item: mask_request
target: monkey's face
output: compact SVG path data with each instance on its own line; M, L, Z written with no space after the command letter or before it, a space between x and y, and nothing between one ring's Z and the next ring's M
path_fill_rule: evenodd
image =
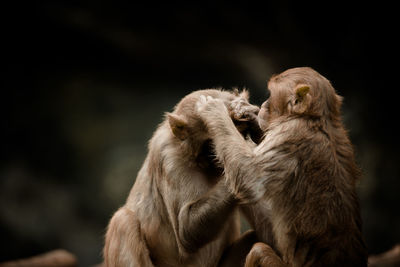
M261 106L260 110L258 114L258 120L260 128L265 132L267 129L269 124L276 119L289 113L288 106L288 102L290 95L286 88L282 88L269 84L269 88L270 96Z
M269 116L268 112L269 108L269 100L267 99L261 106L260 110L258 114L258 120L259 126L264 133L268 127Z

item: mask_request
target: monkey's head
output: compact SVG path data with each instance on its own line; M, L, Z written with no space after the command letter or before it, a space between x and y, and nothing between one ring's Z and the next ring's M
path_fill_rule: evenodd
M329 120L337 119L340 115L340 109L342 98L336 94L335 90L327 79L311 68L307 67L301 67L299 68L293 68L272 77L268 83L268 88L270 92L270 97L262 105L258 116L260 128L265 131L270 123L278 119L293 116L302 116L312 118L319 118Z
M180 141L182 145L186 144L191 147L192 153L195 154L203 153L203 144L211 144L209 133L205 124L201 118L198 115L196 108L196 104L202 95L205 96L211 96L223 100L228 110L232 112L232 103L237 100L241 100L240 104L244 107L252 107L258 112L258 107L250 105L248 102L248 94L246 90L240 93L236 90L234 92L224 91L213 89L209 89L205 90L201 90L193 92L182 99L177 105L172 113L167 113L167 119L172 133L176 139ZM246 125L248 119L246 116L234 118L233 111L231 116L239 131L245 131Z

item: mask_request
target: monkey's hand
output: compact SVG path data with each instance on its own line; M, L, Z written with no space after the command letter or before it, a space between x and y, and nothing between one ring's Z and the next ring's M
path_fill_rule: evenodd
M257 120L257 116L259 111L259 107L252 105L245 99L241 97L239 97L235 99L230 103L229 108L232 119L239 121L250 121Z
M257 144L261 142L263 135L263 133L259 126L258 119L259 107L254 105L250 104L247 99L242 97L235 98L229 105L228 108L231 117L236 127L243 136L250 136L253 142Z
M229 118L229 115L228 110L222 100L214 98L210 96L207 96L201 95L200 98L196 104L197 110L197 111L201 117L205 118L209 117L210 114L214 114L210 117L220 116Z

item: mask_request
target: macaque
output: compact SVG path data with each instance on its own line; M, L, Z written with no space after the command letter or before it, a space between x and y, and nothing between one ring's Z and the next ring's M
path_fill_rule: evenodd
M262 104L258 116L259 124L264 133L264 139L255 147L250 145L238 132L234 126L225 105L218 99L208 96L202 96L197 104L198 114L205 122L213 142L218 160L223 164L226 182L229 189L239 200L245 215L254 229L259 240L263 242L255 244L246 259L246 266L367 266L367 254L361 231L361 221L359 204L355 186L360 177L360 172L355 163L353 148L342 122L340 111L342 99L336 92L328 80L311 68L304 67L290 69L271 78L268 84L270 98Z
M125 205L114 214L108 226L105 242L104 253L105 265L109 267L138 266L142 267L153 266L217 266L225 248L238 238L240 227L238 219L237 200L225 185L222 167L217 166L212 151L210 139L205 125L196 112L196 104L202 94L220 100L230 112L229 116L244 135L251 129L251 118L256 118L259 108L249 104L247 92L235 93L211 89L196 91L183 98L171 113L166 113L166 119L159 126L149 143L147 156L133 186Z

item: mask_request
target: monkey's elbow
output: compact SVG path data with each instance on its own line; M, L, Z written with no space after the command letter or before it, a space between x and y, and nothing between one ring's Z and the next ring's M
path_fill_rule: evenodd
M185 255L195 253L202 247L210 241L214 235L209 230L207 226L204 222L204 218L200 215L195 217L191 212L192 205L190 204L183 208L179 215L179 224L177 236L178 240L180 246L181 254Z
M188 213L190 212L191 205L189 204L181 210L178 216L178 224L177 239L181 253L183 256L188 254L195 253L199 248L196 241L197 241L195 237L196 237L195 231L190 227L191 223L189 219L190 217Z
M182 253L179 253L183 256L190 254L196 253L200 247L201 246L198 246L193 238L190 233L185 232L187 231L181 230L179 234L180 252Z

